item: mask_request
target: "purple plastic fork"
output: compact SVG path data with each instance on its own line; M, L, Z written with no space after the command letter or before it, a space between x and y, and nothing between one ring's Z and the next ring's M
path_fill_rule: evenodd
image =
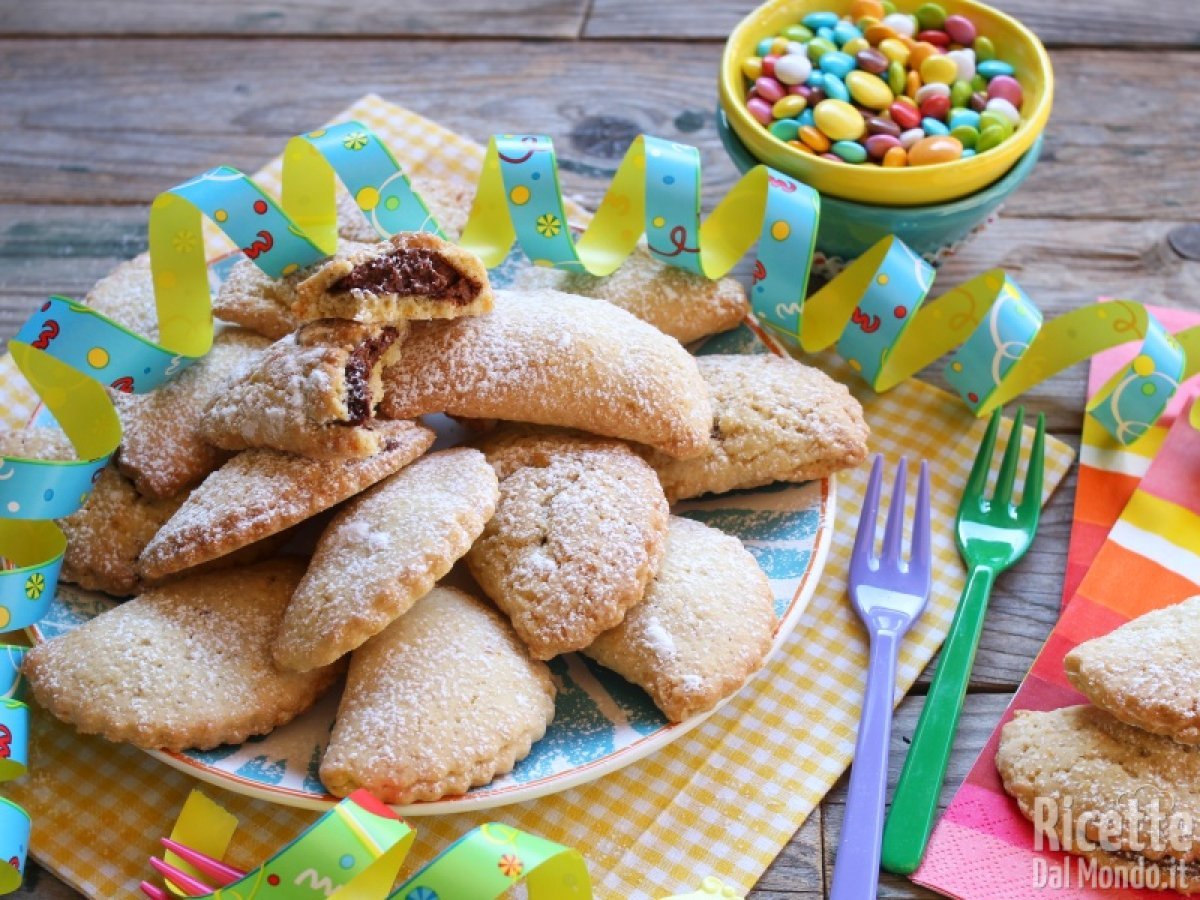
M931 556L928 464L921 464L910 552L907 563L901 557L907 461L902 458L898 468L879 559L873 552L883 470L883 457L875 457L855 540L849 574L849 594L869 634L870 650L866 689L835 868L830 900L873 900L877 894L896 668L900 641L926 608L931 585Z

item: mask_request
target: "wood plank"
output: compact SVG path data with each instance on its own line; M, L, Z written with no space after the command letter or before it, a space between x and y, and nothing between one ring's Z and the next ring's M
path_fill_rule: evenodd
M1113 35L1120 35L1121 46L1200 46L1200 32L1190 0L1167 0L1139 7L1137 16L1131 16L1128 5L1115 0L1060 0L1051 4L1040 0L996 0L992 4L1026 23L1049 46L1113 46ZM672 39L724 40L736 24L756 5L752 0L703 0L687 3L647 3L642 0L595 0L584 31L586 38L641 38L660 36Z
M1011 694L981 694L967 696L938 808L944 809L974 762L1011 698ZM899 707L894 720L889 761L888 796L894 789L925 698L909 697ZM844 816L848 776L843 776L821 806L826 879L831 881L841 827ZM879 897L894 900L913 898L931 898L937 895L913 884L904 877L881 873Z
M507 0L502 9L478 0L359 0L351 4L305 0L207 0L203 4L176 0L146 4L143 0L107 0L103 4L70 0L40 0L35 4L12 2L4 2L0 19L0 34L64 36L77 34L130 36L173 35L291 36L393 38L415 36L538 37L577 38L583 24L588 0Z
M0 132L20 136L0 145L0 202L145 203L160 191L216 163L252 169L281 150L287 137L323 121L369 88L480 140L508 127L554 135L570 171L567 186L595 191L609 179L631 138L643 131L701 147L710 202L727 190L737 175L719 145L713 117L718 46L665 43L352 42L256 41L233 66L215 65L233 46L221 41L0 41L8 82L7 101L0 110ZM1012 217L1197 220L1200 204L1200 119L1179 115L1177 78L1200 63L1197 53L1160 52L1151 66L1140 52L1066 50L1055 53L1060 88L1042 162L1005 210ZM318 56L323 76L295 89L296 59ZM455 79L414 78L414 73L436 72L451 56L458 63ZM605 103L596 104L595 84L605 84ZM548 103L542 85L552 85L554 100ZM149 95L147 84L165 86Z

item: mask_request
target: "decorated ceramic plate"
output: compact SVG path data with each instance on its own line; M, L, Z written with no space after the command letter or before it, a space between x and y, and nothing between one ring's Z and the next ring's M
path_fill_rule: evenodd
M543 738L511 773L459 796L395 808L405 816L475 810L533 799L590 781L629 764L679 739L711 715L711 711L677 724L669 723L643 691L583 656L572 653L549 663L558 687L555 718ZM833 478L799 485L784 484L679 503L672 510L740 537L770 578L779 622L771 652L775 652L795 628L819 580L831 539L835 510L835 482ZM337 802L321 785L317 772L336 714L338 693L335 689L306 714L260 738L209 750L179 753L154 751L150 754L176 768L225 789L282 804L321 809ZM48 614L30 631L35 640L46 640L70 630L120 602L105 595L62 584ZM758 330L746 325L708 340L698 353L771 353ZM492 276L495 283L504 285L504 266ZM219 278L223 266L213 266Z

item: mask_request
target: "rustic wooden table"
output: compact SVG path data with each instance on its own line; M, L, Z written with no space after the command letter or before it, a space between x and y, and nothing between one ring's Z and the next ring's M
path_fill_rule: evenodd
M494 7L468 0L365 0L339 4L317 0L105 0L0 0L0 336L8 337L48 292L81 296L96 278L146 246L146 204L162 189L217 162L252 170L279 151L285 138L322 121L368 90L379 93L479 140L504 129L554 135L569 172L569 187L596 200L631 138L643 131L700 146L710 201L736 178L715 131L716 73L723 37L755 0L512 0ZM1200 20L1194 0L1133 4L1116 0L1003 0L998 5L1026 20L1050 47L1059 85L1042 161L994 226L944 267L938 282L943 287L989 267L1004 266L1051 316L1108 293L1166 305L1200 305L1200 238L1200 120L1189 97L1200 79ZM1022 564L1000 579L987 623L944 800L960 781L1052 626L1058 611L1074 491L1072 476L1053 498L1037 542ZM752 893L757 900L821 897L827 892L844 800L844 779L794 837ZM1035 390L1027 402L1046 413L1054 434L1078 446L1086 370L1081 365ZM920 709L928 673L900 709L893 739L893 777ZM50 899L79 896L33 864L23 893ZM884 876L881 897L932 897L899 877Z

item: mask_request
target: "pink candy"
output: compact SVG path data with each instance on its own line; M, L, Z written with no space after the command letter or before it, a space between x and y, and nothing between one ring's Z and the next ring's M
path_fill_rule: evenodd
M787 88L780 82L776 78L764 76L757 79L755 83L755 90L759 96L768 102L773 104L787 95Z
M765 100L761 97L756 96L750 98L747 102L747 109L755 119L764 125L769 125L773 120L773 104Z
M976 38L977 30L973 22L964 16L955 14L946 17L942 28L950 37L952 41L965 46L971 46Z
M881 133L872 135L866 139L865 146L869 156L874 159L882 159L889 149L901 146L901 141L896 137L886 134Z
M987 96L989 100L998 98L1006 100L1019 109L1022 103L1023 93L1019 82L1011 76L1005 75L998 75L991 79L987 87Z

